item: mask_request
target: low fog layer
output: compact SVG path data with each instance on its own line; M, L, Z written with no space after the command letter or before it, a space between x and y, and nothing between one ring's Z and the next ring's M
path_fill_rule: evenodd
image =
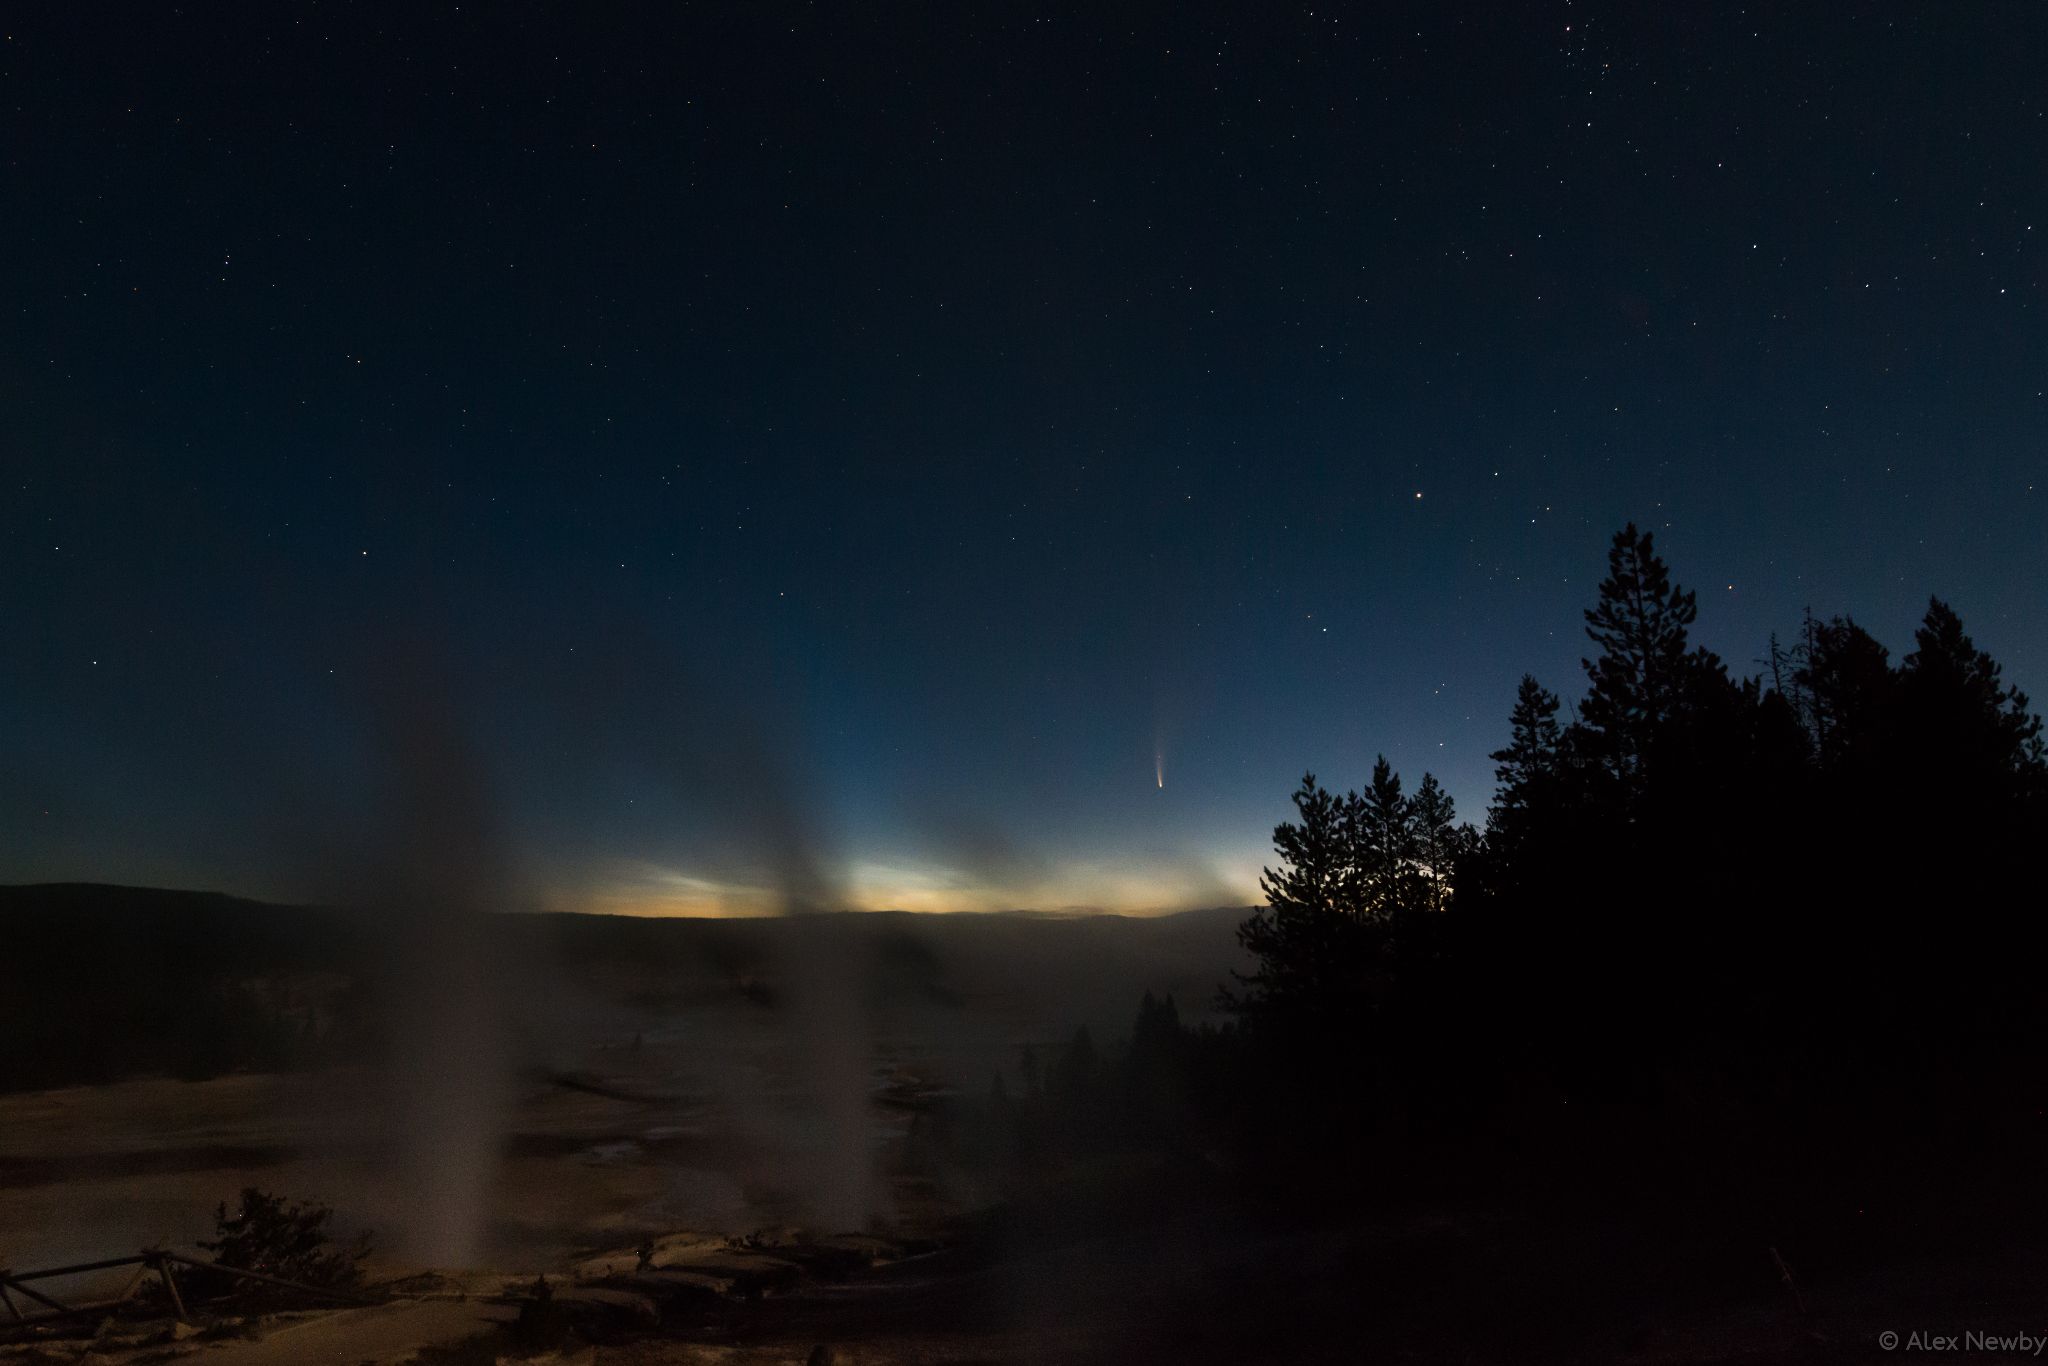
M0 889L0 911L20 952L0 963L0 1015L22 1045L0 1062L0 1091L120 1081L104 1091L43 1091L63 1104L0 1096L12 1119L0 1139L0 1225L27 1231L7 1248L18 1265L87 1258L159 1237L201 1237L210 1208L247 1178L334 1204L350 1228L372 1229L388 1254L434 1264L572 1246L605 1221L738 1232L779 1222L844 1230L895 1216L874 1159L900 1114L887 1103L892 1088L986 1091L998 1070L1015 1086L1026 1047L1049 1059L1083 1026L1108 1047L1126 1034L1142 993L1171 994L1198 1020L1239 960L1236 908L1152 918L864 913L716 920L447 911L407 916L266 905L203 894L59 885ZM617 1152L664 1174L623 1210L609 1187ZM160 1184L101 1187L127 1169L168 1173ZM204 1150L178 1134L195 1122L216 1138Z

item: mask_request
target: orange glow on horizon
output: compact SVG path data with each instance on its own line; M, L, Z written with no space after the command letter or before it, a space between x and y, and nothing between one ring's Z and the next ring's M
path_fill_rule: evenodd
M838 908L853 912L895 911L922 914L971 914L1023 910L1053 914L1104 914L1150 916L1208 907L1250 905L1256 898L1256 864L1234 869L1192 860L1151 865L1142 860L1126 864L1074 863L1025 885L993 886L952 868L858 864L848 869ZM551 901L556 910L637 917L760 918L784 914L787 906L774 886L716 881L653 865L638 865L599 886L564 890ZM1163 771L1154 775L1163 787Z

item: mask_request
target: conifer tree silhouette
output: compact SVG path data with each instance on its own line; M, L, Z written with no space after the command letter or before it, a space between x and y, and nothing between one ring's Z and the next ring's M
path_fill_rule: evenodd
M1425 773L1409 806L1417 865L1418 909L1434 912L1446 910L1451 901L1455 867L1461 847L1453 800L1431 773Z
M1562 734L1557 718L1560 705L1559 697L1543 688L1532 675L1523 674L1510 718L1510 744L1490 755L1496 766L1497 793L1489 810L1489 828L1513 836L1508 828L1549 799L1545 787L1555 780L1560 762Z
M1598 648L1598 656L1581 661L1591 687L1580 709L1581 722L1596 739L1603 758L1631 785L1641 784L1643 766L1657 731L1676 711L1688 669L1688 631L1696 616L1695 595L1673 585L1666 563L1654 552L1653 537L1631 523L1615 535L1608 556L1608 575L1599 586L1597 604L1585 612L1587 635Z
M2031 712L2026 694L2002 683L2001 666L1986 652L1977 649L1955 611L1935 597L1915 635L1916 649L1901 662L1901 694L1923 756L1942 759L1964 779L1993 787L2028 786L2038 779L2044 762L2041 719Z
M1362 795L1353 798L1358 861L1367 915L1386 920L1418 903L1417 836L1412 806L1403 797L1401 780L1383 755L1377 757L1368 787Z
M1253 974L1237 974L1243 993L1226 993L1226 1002L1245 1013L1308 1008L1335 995L1346 970L1344 959L1364 910L1360 874L1356 858L1355 797L1342 797L1321 787L1310 772L1292 797L1300 821L1280 823L1272 835L1280 866L1262 870L1261 883L1267 902L1239 927L1238 940L1257 962Z

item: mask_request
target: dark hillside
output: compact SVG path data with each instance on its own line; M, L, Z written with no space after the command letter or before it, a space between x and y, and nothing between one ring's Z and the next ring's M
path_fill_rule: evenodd
M353 993L366 961L367 943L360 929L339 913L309 908L282 908L214 893L75 884L0 887L0 1035L9 1041L0 1058L0 1091L99 1083L130 1075L163 1073L192 1079L242 1069L272 1069L322 1060L351 1043Z
M876 1023L998 1050L1043 1028L1058 1036L1085 1022L1106 1033L1122 1027L1141 993L1176 994L1199 1019L1240 959L1234 933L1243 909L1222 908L1153 918L1005 913L951 916L885 912L791 920L644 919L570 914L504 915L491 927L492 969L511 972L510 1013L536 1044L592 1031L654 1029L688 1010L743 1010L766 1019L786 998L785 972L795 935L826 936L835 960L856 976ZM304 1067L374 1057L395 952L376 916L327 908L272 905L213 893L81 884L0 887L0 1027L14 1046L0 1056L0 1091L99 1083L145 1073L197 1078L235 1071Z

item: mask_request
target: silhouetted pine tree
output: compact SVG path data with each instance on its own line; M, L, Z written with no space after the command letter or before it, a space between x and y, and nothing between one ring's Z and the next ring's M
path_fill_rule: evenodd
M1510 718L1510 745L1489 755L1496 765L1497 790L1488 814L1488 831L1513 840L1530 812L1549 804L1561 761L1561 728L1557 719L1560 703L1557 696L1541 687L1533 675L1523 675Z
M1487 813L1485 833L1471 863L1474 889L1484 891L1488 912L1510 910L1510 902L1526 902L1551 880L1540 865L1570 861L1568 845L1585 833L1566 813L1579 814L1583 794L1566 787L1583 773L1585 765L1568 761L1567 747L1578 739L1577 727L1569 731L1559 723L1560 699L1528 675L1523 675L1510 717L1510 743L1490 756L1495 764L1496 788ZM1492 946L1508 959L1521 951L1496 941ZM1524 925L1511 932L1518 938L1533 930Z
M1908 709L1920 766L1949 770L1960 780L1982 785L1982 796L1993 797L2038 786L2044 766L2041 719L2030 711L2028 698L2016 687L2003 686L2000 667L1988 653L1977 649L1951 607L1934 598L1915 637L1916 649L1903 660L1900 675L1901 702Z
M1193 1037L1183 1029L1173 997L1156 998L1147 990L1141 1002L1132 1029L1129 1051L1125 1060L1127 1107L1142 1129L1155 1133L1168 1133L1186 1118Z
M1369 915L1383 920L1419 906L1422 900L1417 859L1418 844L1414 808L1403 798L1401 781L1384 756L1377 756L1367 791L1354 799L1358 865L1363 885L1363 906Z
M1756 704L1755 735L1760 774L1778 785L1766 796L1773 806L1783 809L1787 799L1796 798L1798 794L1789 789L1803 785L1815 755L1815 745L1801 717L1801 704L1796 691L1789 693L1774 687L1763 694Z
M1636 785L1657 731L1674 714L1689 673L1707 661L1688 662L1688 629L1696 617L1695 594L1675 587L1664 562L1655 554L1652 536L1629 524L1615 536L1608 555L1609 573L1599 586L1597 604L1585 613L1588 636L1599 649L1597 658L1582 660L1591 688L1580 710L1581 724L1598 739L1600 754L1624 780Z
M1355 796L1341 797L1320 787L1311 772L1291 798L1301 820L1279 824L1272 835L1280 866L1262 870L1261 885L1268 901L1240 926L1237 938L1258 964L1252 975L1237 974L1242 993L1224 993L1227 1006L1248 1013L1320 1009L1336 1001L1355 970L1353 959L1363 907L1361 876L1356 858Z
M1131 1034L1131 1053L1134 1058L1145 1058L1171 1051L1182 1037L1182 1028L1174 998L1170 993L1161 1000L1148 990L1142 996Z
M1450 903L1457 861L1465 842L1456 823L1453 801L1431 773L1425 773L1410 806L1421 909L1434 912L1446 910Z
M1053 1077L1053 1088L1060 1094L1071 1097L1085 1095L1095 1084L1098 1056L1088 1027L1081 1025L1059 1058Z
M1297 1108L1277 1157L1308 1147L1341 1166L1363 1133L1386 1134L1389 1096L1404 1115L1475 1116L1488 1107L1480 1079L1527 1075L1655 1122L1684 1145L1717 1091L1781 1131L1845 1152L1870 1135L1967 1111L2015 1136L2037 1132L2037 1079L2048 1027L2025 905L2038 898L2038 849L2048 845L2048 755L2041 721L1944 602L1934 601L1902 665L1850 618L1806 619L1793 648L1772 641L1767 678L1733 679L1714 653L1690 645L1694 596L1674 585L1649 536L1630 526L1615 537L1587 632L1597 649L1578 721L1560 724L1560 699L1526 676L1518 690L1479 858L1465 860L1448 797L1428 774L1409 801L1384 757L1364 793L1328 794L1308 776L1294 799L1301 819L1274 832L1282 863L1262 879L1270 901L1239 932L1259 963L1238 1009L1268 1009L1316 1028L1240 1032L1248 1104ZM1446 904L1439 868L1460 869L1450 915L1401 915Z
M1810 733L1817 761L1824 770L1850 768L1869 771L1884 762L1886 736L1896 709L1896 680L1887 649L1848 617L1838 616L1824 622L1808 614L1793 679L1804 703L1801 716Z

